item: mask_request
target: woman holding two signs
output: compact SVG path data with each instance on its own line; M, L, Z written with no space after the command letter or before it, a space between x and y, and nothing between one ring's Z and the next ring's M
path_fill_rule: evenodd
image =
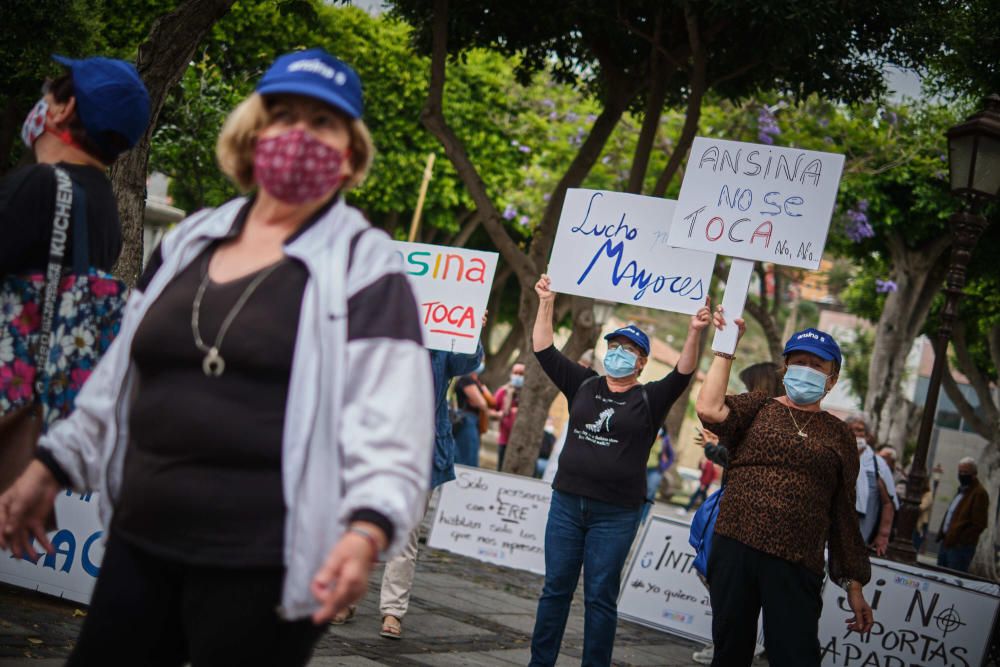
M565 357L553 345L553 306L556 294L551 290L549 277L543 274L535 287L540 302L533 332L533 347L540 366L566 397L570 408L566 441L559 460L545 534L545 585L539 602L532 640L530 666L548 666L556 663L573 595L583 566L584 576L585 614L583 660L584 665L610 665L614 642L621 571L637 530L646 493L646 461L659 427L673 403L686 388L696 367L699 336L709 326L711 314L707 304L692 317L683 350L674 370L663 379L641 384L638 379L648 360L650 346L648 336L632 324L607 334L608 352L604 359L606 377Z

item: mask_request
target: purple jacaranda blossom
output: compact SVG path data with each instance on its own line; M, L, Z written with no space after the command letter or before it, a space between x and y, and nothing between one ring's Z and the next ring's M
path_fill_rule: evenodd
M514 139L513 138L510 142L510 145L516 147L518 147L520 144L518 140Z
M591 124L595 122L597 118L597 115L593 114L588 114L586 118L588 123L592 123Z
M775 137L781 134L780 128L774 115L768 107L763 106L759 109L758 116L758 141L772 146Z
M550 99L547 98L542 100L542 105L550 109L555 109L556 105L554 101Z
M549 193L544 193L542 197L543 199L543 201L548 202L551 198L551 194Z
M528 226L530 222L530 220L528 216L527 215L523 215L518 219L518 223L522 226Z
M868 238L874 237L875 233L868 219L867 212L869 204L867 200L861 199L850 209L846 213L847 223L846 221L845 232L853 242L858 243Z
M555 111L553 111L549 113L548 117L550 121L554 121L558 119L558 113Z
M890 280L886 280L876 279L876 292L884 294L897 291L898 287L894 281Z
M609 164L611 160L611 156L610 155L606 155L601 159L601 163L605 165Z
M535 181L532 177L527 177L524 179L524 183L525 187L531 187L535 185Z
M882 118L891 125L895 126L899 124L899 117L897 113L892 111L883 110L881 114Z
M579 118L578 114L572 112L568 112L565 116L565 120L570 123L576 122Z
M819 118L818 123L821 127L825 128L829 126L829 120L826 118Z
M524 145L520 145L519 147L518 145L518 150L523 153L530 153L532 149L528 146Z
M508 221L514 219L517 215L517 210L512 204L508 204L505 208L502 215L503 218Z

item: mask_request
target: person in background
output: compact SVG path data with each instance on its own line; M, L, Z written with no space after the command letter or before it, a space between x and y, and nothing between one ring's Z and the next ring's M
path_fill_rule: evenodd
M898 497L905 495L905 488L907 480L907 474L898 463L897 453L895 449L892 445L886 444L878 447L877 452L878 456L882 457L892 473L894 481L895 492L895 496Z
M640 522L644 522L649 514L652 506L655 502L663 477L675 461L676 456L669 436L665 429L661 427L657 435L660 442L660 447L653 446L647 459L646 470L646 501L643 505Z
M864 598L863 587L871 577L870 561L858 527L854 496L859 465L855 439L842 420L820 408L821 401L838 381L842 357L836 341L827 333L810 328L793 335L785 345L783 383L787 394L773 399L757 392L726 396L734 355L717 351L697 400L697 413L702 422L727 443L729 451L726 491L722 498L707 569L712 611L713 666L741 667L752 663L757 633L757 620L762 610L765 642L771 664L820 667L819 623L824 575L824 549L828 547L830 580L844 589L853 617L848 620L848 630L867 634L874 625L873 611ZM717 330L728 325L720 305L713 320ZM736 318L737 344L745 331L745 322Z
M543 475L553 451L555 443L555 426L551 417L547 417L543 431L542 438L542 442L540 446L538 458L536 462L535 477L540 479Z
M913 535L913 543L915 551L920 552L926 540L934 498L932 492L929 478L924 480L924 488L919 507L920 512Z
M548 276L542 275L535 286L539 302L531 343L540 367L566 397L569 407L568 434L553 488L545 532L545 581L539 601L531 643L531 667L551 667L557 661L573 596L583 571L585 617L582 664L595 667L610 666L613 652L622 569L638 528L642 505L645 501L645 464L659 428L672 405L687 387L696 368L699 336L708 327L711 315L707 303L690 319L688 334L674 370L664 378L642 383L637 380L647 365L651 345L647 335L632 324L605 335L609 349L604 359L605 376L584 368L559 352L553 344L554 293Z
M123 61L99 57L76 60L54 55L52 59L66 67L66 73L44 84L41 97L24 121L21 136L26 146L33 151L37 163L14 170L0 182L0 280L7 275L43 271L48 263L57 183L53 165L61 167L86 193L87 246L90 264L104 271L111 271L122 248L122 235L116 201L106 169L143 136L149 121L149 96L133 65ZM71 224L64 256L68 262L73 256L74 239Z
M558 469L558 461L566 441L567 435L568 420L567 419L548 459L545 470L542 476L542 480L551 484L554 480ZM587 350L578 358L577 363L582 367L588 369L594 368L595 361L593 350Z
M481 365L484 353L481 342L474 354L464 354L435 350L430 351L435 403L434 416L435 421L434 454L429 491L424 500L424 515L426 515L431 496L440 485L455 479L456 445L448 412L447 392L452 378L470 373ZM415 573L418 550L418 536L420 527L419 522L410 532L402 552L387 562L383 574L380 591L380 611L382 618L380 636L390 639L401 639L402 621L407 611ZM345 622L356 613L354 608L349 608L346 614L339 620Z
M989 505L989 495L978 479L978 468L975 459L967 456L959 461L958 470L959 490L950 504L941 524L937 537L941 544L938 556L938 566L968 573L980 536L987 526Z
M884 556L887 550L891 534L895 513L899 506L892 473L884 459L876 454L869 444L870 430L864 417L860 415L851 415L845 421L856 440L860 466L856 487L856 499L855 508L858 515L861 534L865 544L872 548L879 557Z
M498 455L497 471L502 471L506 447L517 416L520 391L524 384L525 364L516 362L511 369L509 382L498 389L495 393L496 408L499 418Z
M98 491L106 545L96 587L68 665L305 665L332 617L363 595L378 555L399 551L417 520L430 475L433 437L432 377L415 298L391 240L344 201L344 193L364 180L375 150L364 122L361 80L351 67L319 48L280 55L224 124L216 147L220 166L239 188L254 193L193 215L166 234L133 291L117 338L79 394L74 412L41 438L38 457L0 499L0 547L34 559L31 536L53 552L41 524L61 490Z
M459 420L453 427L456 448L455 463L478 468L481 437L488 426L489 414L495 407L495 399L478 377L485 369L485 364L481 363L474 371L459 378L455 384L456 402Z
M692 495L683 511L685 513L689 513L697 503L702 502L707 498L709 490L717 475L714 463L706 457L702 459L699 465L699 469L701 472L698 489Z

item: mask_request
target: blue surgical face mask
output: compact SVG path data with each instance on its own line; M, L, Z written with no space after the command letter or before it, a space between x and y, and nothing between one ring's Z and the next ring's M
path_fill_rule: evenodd
M615 378L623 378L628 376L635 372L638 356L620 346L609 351L604 358L604 365L608 376Z
M788 398L797 405L809 405L820 401L826 393L826 383L828 376L819 371L809 367L800 365L792 365L787 367L783 382Z
M511 385L515 388L519 388L523 386L524 382L524 375L510 375L510 381Z

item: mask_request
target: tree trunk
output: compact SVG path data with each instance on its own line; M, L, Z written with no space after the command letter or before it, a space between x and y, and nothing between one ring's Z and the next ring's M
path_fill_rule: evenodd
M174 11L162 16L155 21L145 42L139 47L136 67L148 90L150 98L150 121L145 133L138 143L115 163L111 170L112 185L116 196L122 225L123 249L114 270L115 275L130 285L134 285L141 271L143 254L143 228L148 160L152 133L169 90L178 83L191 60L197 47L216 21L228 12L235 0L185 0Z
M492 390L504 384L507 380L512 358L517 354L524 339L522 327L520 320L515 320L508 334L496 352L486 357L486 369L481 378L484 384Z
M990 505L986 529L980 536L976 552L970 569L971 573L994 581L1000 581L1000 527L998 527L998 519L1000 512L998 493L1000 489L1000 442L1000 429L995 429L993 436L988 444L978 465L978 475L980 483L990 492Z
M879 443L891 445L901 453L910 434L912 423L916 416L916 409L902 393L901 385L906 369L906 361L914 341L923 328L934 297L939 291L944 279L942 258L950 244L950 237L944 237L915 248L908 247L899 233L887 237L893 269L892 277L897 285L897 290L888 294L877 326L869 375L869 386L864 408Z

